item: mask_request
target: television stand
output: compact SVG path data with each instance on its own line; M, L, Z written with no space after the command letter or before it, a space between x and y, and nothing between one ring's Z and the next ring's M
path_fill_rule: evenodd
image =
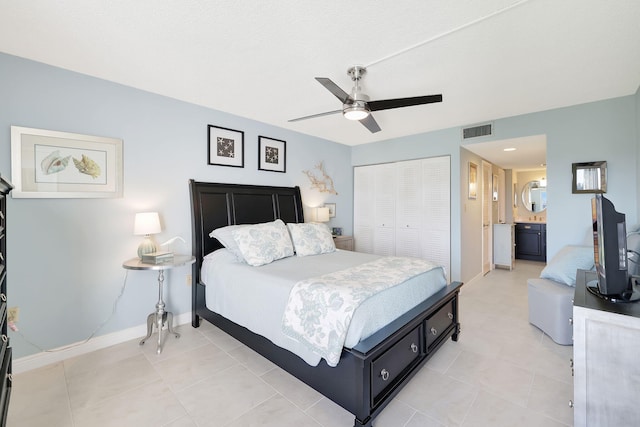
M573 405L575 426L624 426L637 425L637 421L640 417L640 406L637 401L638 392L637 387L640 376L640 364L637 359L640 352L640 304L624 304L614 303L595 296L586 289L586 284L596 278L595 273L590 271L577 270L573 312L574 353L573 357L574 379L574 396Z
M630 290L619 296L615 295L604 295L599 292L597 279L586 282L586 288L589 292L597 297L613 303L628 303L640 301L640 276L632 276L629 278Z

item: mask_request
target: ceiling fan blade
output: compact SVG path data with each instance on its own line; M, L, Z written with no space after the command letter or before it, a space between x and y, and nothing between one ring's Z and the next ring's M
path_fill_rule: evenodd
M349 95L331 80L329 78L319 77L314 78L327 89L335 96L344 104L346 101L351 99Z
M314 118L321 117L338 113L342 113L342 110L334 110L336 111L332 111L321 113L305 116L293 119L288 120L288 122L293 122Z
M370 111L377 111L389 109L420 105L439 102L442 102L442 94L433 95L413 97L371 101L367 102Z
M376 121L370 113L368 116L361 120L360 121L371 133L375 133L380 131L381 129Z

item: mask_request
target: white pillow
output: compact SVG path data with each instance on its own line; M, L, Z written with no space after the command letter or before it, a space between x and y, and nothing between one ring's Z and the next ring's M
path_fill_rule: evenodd
M250 225L244 224L239 225L232 225L219 228L212 231L209 235L210 237L215 238L227 249L236 256L237 260L242 262L246 262L236 242L233 237L233 230L248 226Z
M329 229L325 224L315 223L291 223L286 225L289 229L295 250L297 256L305 256L333 252L336 250L333 238Z
M594 252L593 247L585 246L575 246L569 245L564 247L556 254L542 271L540 277L545 279L549 279L558 282L563 283L569 286L575 286L576 280L576 269L591 270L594 266Z
M292 243L286 225L279 219L272 222L246 226L231 230L233 237L244 259L249 265L256 266L267 264L276 260L290 256L294 254Z

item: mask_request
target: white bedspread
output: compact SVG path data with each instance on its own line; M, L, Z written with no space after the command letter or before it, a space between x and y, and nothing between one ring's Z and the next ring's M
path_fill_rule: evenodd
M266 337L275 344L292 352L300 357L307 363L316 366L322 357L310 350L306 345L282 333L282 319L291 289L300 281L342 270L379 259L379 256L347 251L338 251L322 255L302 257L288 257L260 267L254 267L238 262L232 254L223 249L210 254L204 259L201 274L202 280L206 285L206 304L209 309L258 334ZM446 283L443 269L437 268L381 292L369 298L354 312L346 336L344 346L350 348L444 287Z
M298 282L291 290L283 318L283 330L285 334L308 346L312 351L324 358L329 366L336 366L339 361L349 326L354 313L364 301L419 274L424 273L439 267L423 259L403 257L385 257L364 264Z

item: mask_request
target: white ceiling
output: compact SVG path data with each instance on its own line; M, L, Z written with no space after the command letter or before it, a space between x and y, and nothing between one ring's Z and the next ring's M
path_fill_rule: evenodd
M634 0L375 0L271 1L213 0L160 1L156 0L31 0L0 2L0 51L12 54L349 145L354 145L615 97L634 94L640 83L640 1ZM357 122L346 121L340 114L292 123L288 119L339 109L340 102L315 80L315 76L328 77L348 92L352 85L346 69L353 64L369 66L363 87L373 100L443 93L443 103L378 112L373 114L383 130L373 135Z
M496 165L504 169L511 169L520 171L546 169L546 135L536 135L532 136L463 145L463 147Z

